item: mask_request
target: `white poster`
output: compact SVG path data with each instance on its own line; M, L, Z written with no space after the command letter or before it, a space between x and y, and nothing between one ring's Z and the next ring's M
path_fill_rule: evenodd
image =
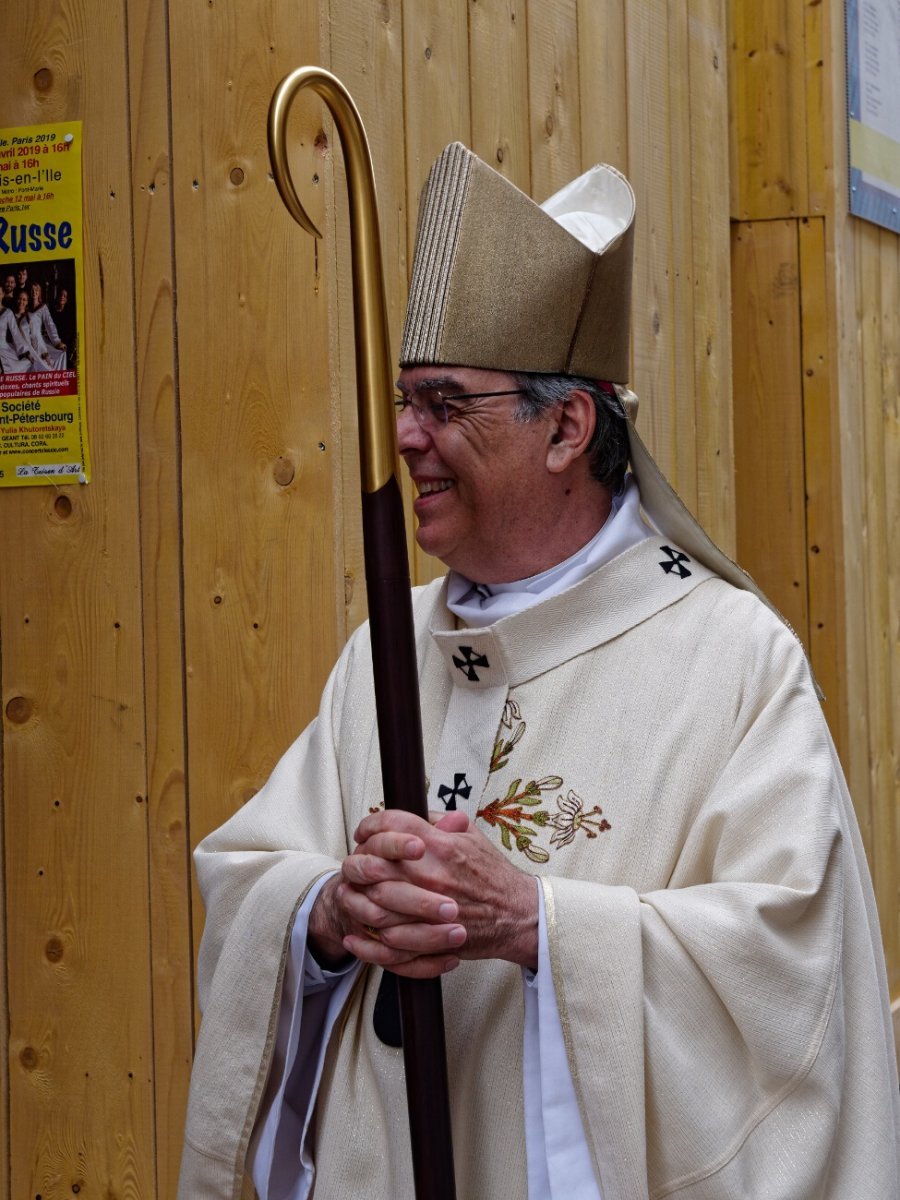
M851 184L851 211L900 232L900 0L846 0Z

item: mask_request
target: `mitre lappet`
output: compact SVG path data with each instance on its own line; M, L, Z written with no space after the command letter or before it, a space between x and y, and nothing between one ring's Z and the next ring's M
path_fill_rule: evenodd
M681 550L734 585L753 594L788 624L752 578L716 545L671 486L635 429L638 398L628 387L635 196L627 178L612 166L598 163L540 205L457 141L446 147L433 164L421 195L410 291L400 353L401 366L428 364L563 375L611 383L627 419L630 465L640 491L642 509L654 528Z

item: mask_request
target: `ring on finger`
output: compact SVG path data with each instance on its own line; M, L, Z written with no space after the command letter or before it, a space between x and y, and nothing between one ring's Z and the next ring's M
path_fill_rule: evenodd
M371 925L363 925L363 928L367 936L376 941L381 941L381 936L378 930Z

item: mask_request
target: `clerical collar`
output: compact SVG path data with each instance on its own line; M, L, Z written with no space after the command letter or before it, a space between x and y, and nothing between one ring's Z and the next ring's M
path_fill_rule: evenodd
M454 571L448 574L447 607L469 626L486 626L504 617L540 603L574 585L598 568L646 538L652 536L652 531L641 515L639 490L633 475L627 474L623 489L614 496L610 513L598 532L571 557L540 573L522 580L490 585L474 582Z

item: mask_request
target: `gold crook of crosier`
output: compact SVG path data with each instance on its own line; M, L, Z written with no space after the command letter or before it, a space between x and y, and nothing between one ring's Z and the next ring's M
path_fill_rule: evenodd
M302 205L293 182L287 158L286 124L290 107L299 90L309 86L322 98L333 115L340 137L345 163L349 199L355 348L362 490L370 494L379 490L392 476L399 477L393 398L393 374L389 344L379 226L372 160L363 124L349 92L335 76L321 67L302 66L285 77L276 89L269 108L268 143L274 178L282 200L292 217L313 237L322 237Z

